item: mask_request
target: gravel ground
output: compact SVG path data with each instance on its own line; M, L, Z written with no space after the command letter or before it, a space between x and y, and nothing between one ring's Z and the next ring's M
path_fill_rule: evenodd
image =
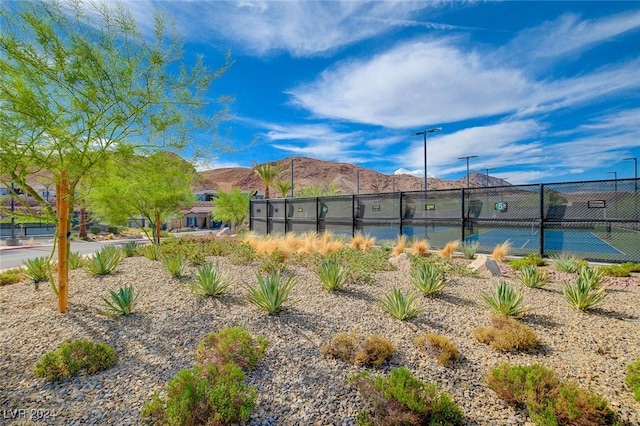
M452 282L439 297L420 299L424 312L411 322L396 321L379 308L375 301L395 286L405 290L412 289L407 269L374 274L374 283L351 284L344 292L325 293L313 273L302 267L290 267L298 282L286 311L270 317L246 301L244 288L236 284L220 301L192 295L181 280L170 277L161 263L142 258L124 259L116 274L96 279L81 270L70 271L69 313L57 314L57 299L46 285L36 291L31 284L21 283L0 288L0 401L3 410L0 424L119 425L141 424L139 410L155 391L160 391L179 370L191 367L197 342L206 334L226 326L244 325L252 334L262 334L271 342L264 358L246 378L259 392L258 403L247 425L352 425L364 405L356 390L344 380L347 376L361 369L321 355L319 348L338 332L353 331L365 335L376 333L389 338L398 349L390 364L375 371L381 374L396 366L407 366L418 378L435 383L459 404L469 425L531 425L524 412L508 406L487 387L483 381L490 368L502 362L518 364L540 363L557 371L559 375L604 396L626 424L640 426L640 406L624 383L625 367L640 356L640 278L612 279L605 302L591 313L575 313L562 298L559 284L571 276L553 272L553 281L543 289L525 289L525 301L533 310L522 320L535 330L543 343L542 349L526 353L499 353L472 339L471 332L477 325L489 325L490 313L480 304L480 294L491 290L498 279L452 277ZM51 384L33 375L33 364L68 338L85 338L107 342L116 348L119 358L117 366L93 376L83 376ZM417 334L427 332L446 334L459 348L463 359L446 368L416 350L413 341ZM98 314L108 290L131 284L142 292L136 314L115 319ZM236 266L222 259L214 259L236 283L254 283L256 265ZM507 281L516 282L514 273L503 266Z

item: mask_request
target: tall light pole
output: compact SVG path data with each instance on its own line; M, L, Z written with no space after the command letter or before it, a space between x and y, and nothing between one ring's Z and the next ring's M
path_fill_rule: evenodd
M609 171L611 172L607 172L607 174L613 174L614 176L614 190L617 194L617 172L615 171Z
M637 161L637 157L630 157L622 159L625 161L628 160L633 160L634 162L634 180L635 178L634 187L634 192L637 192L637 184L638 174Z
M291 165L290 163L291 171L291 196L293 199L294 195L294 160L295 159L291 158Z
M475 155L471 155L473 156L468 156L458 157L459 160L466 159L467 178L467 188L471 187L470 186L469 166L469 160L472 158L476 158L479 156Z
M489 175L489 171L496 169L494 168L488 168L484 169L486 172L485 178L486 176L485 183L485 188L488 187Z
M427 189L427 146L426 142L428 133L433 133L441 131L441 128L434 128L430 129L417 132L415 132L410 135L415 136L423 135L424 139L424 190L426 193Z

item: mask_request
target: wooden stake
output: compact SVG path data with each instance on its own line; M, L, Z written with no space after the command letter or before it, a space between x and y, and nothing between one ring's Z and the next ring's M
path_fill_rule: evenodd
M67 266L68 250L68 236L69 214L69 180L68 171L61 171L61 178L60 182L57 186L57 204L58 208L57 212L58 218L58 287L59 309L59 313L66 313L67 309L68 287L67 288L68 278L68 270Z

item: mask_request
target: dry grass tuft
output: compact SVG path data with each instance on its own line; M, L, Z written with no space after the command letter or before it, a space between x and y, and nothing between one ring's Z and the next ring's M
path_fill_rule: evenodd
M366 238L362 232L358 231L357 231L351 239L350 244L351 247L355 249L361 249Z
M407 237L404 235L399 235L396 240L395 246L393 248L391 252L392 256L397 256L405 252L405 251L407 244Z
M334 239L334 234L331 232L325 232L319 236L317 247L317 252L323 255L336 251L343 247L342 243Z
M457 348L447 336L431 333L423 334L417 336L414 341L419 350L430 355L437 355L439 364L444 365L449 365L459 358L459 352Z
M507 240L500 244L495 247L492 252L492 257L496 262L500 262L504 263L507 259L511 248L511 244L509 240Z
M417 240L413 242L410 249L412 254L416 256L422 256L420 257L428 256L429 254L429 245L427 239L422 239L424 240Z
M371 251L375 245L376 239L377 238L373 237L367 235L363 241L362 244L362 250L365 251Z
M390 341L378 335L370 335L363 339L357 336L355 332L348 333L339 333L332 338L332 340L321 348L321 352L325 355L344 360L356 365L375 366L380 366L389 360L395 352L395 348Z
M456 241L451 241L446 244L444 248L439 251L438 254L439 257L448 259L452 257L454 252L458 247L460 242Z
M512 318L508 318L495 315L492 319L492 325L488 327L480 326L473 330L472 335L475 339L482 343L488 344L491 348L501 351L509 351L526 350L531 349L539 345L537 336L534 330Z

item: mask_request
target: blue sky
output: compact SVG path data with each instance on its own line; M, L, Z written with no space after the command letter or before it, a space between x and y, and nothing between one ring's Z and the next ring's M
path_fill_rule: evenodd
M466 163L456 158L472 154L471 171L491 168L490 174L517 183L610 179L615 171L619 179L633 177L634 163L622 158L640 156L640 2L440 2L378 1L374 2L166 1L131 0L126 2L144 29L152 25L150 9L164 10L186 39L187 55L201 54L212 69L220 66L224 54L230 49L235 64L214 86L214 94L233 96L230 140L239 151L216 154L210 167L245 166L295 155L355 164L385 173L407 171L423 176L423 138L410 133L440 126L442 131L428 136L428 174L442 179L458 179L466 174Z

